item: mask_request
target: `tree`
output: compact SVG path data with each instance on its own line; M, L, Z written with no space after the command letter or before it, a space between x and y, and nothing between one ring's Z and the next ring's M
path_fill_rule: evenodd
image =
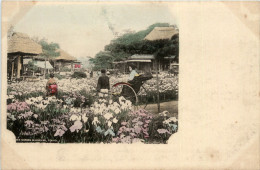
M103 68L107 69L112 68L113 57L110 52L106 51L102 51L98 53L97 53L95 57L96 58L92 58L91 57L90 62L94 64L94 68L92 69L97 70L99 70Z
M42 39L38 42L42 47L42 52L43 50L42 57L43 55L45 59L45 63L44 78L46 74L46 60L49 61L49 59L52 59L59 56L60 54L61 53L57 52L57 49L59 49L59 44L57 43L52 43L54 42L48 43L47 40L43 39Z
M156 23L150 26L145 30L140 31L135 33L136 32L131 32L124 34L121 36L111 41L105 48L106 51L110 51L112 55L115 59L113 60L123 60L130 56L130 55L137 54L141 54L139 53L146 54L152 54L151 50L154 51L151 49L149 49L149 46L147 46L146 42L143 40L147 34L148 35L155 27L166 27L171 26L167 23Z
M48 43L47 40L43 39L42 39L38 42L42 47L43 52L42 55L48 59L51 59L59 56L60 54L60 53L56 51L60 48L58 43L52 43L54 42Z

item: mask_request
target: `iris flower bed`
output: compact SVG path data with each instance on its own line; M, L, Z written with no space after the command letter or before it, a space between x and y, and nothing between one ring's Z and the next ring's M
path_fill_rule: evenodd
M32 142L49 142L70 143L74 142L85 143L154 143L166 143L170 136L178 131L178 121L176 117L169 117L170 113L166 111L154 115L143 109L136 109L131 102L121 97L116 101L95 98L95 90L97 78L85 79L75 79L71 78L58 80L58 93L57 97L47 97L45 87L47 80L43 80L36 82L27 82L25 81L9 84L7 92L7 128L14 133L18 141L24 142L26 140ZM168 78L165 74L160 76L159 88L161 101L168 100L177 99L178 93L178 77L172 77ZM148 98L150 102L156 102L156 78L147 81L144 85L147 91ZM111 85L121 80L115 77L111 77L110 80Z
M88 94L87 97L95 92L97 82L97 78L88 78L78 79L72 78L70 79L64 79L58 80L59 99L64 95L68 95L75 94L77 95L83 92ZM10 95L14 95L14 97L20 100L24 100L25 98L43 96L45 93L45 87L47 80L43 80L36 82L28 82L24 81L16 83L9 84L7 94ZM167 74L161 74L160 77L159 85L160 99L161 101L176 100L178 99L178 77L167 77ZM157 93L156 78L152 78L154 79L149 80L144 83L144 86L147 92L147 96L146 99L151 103L156 103L157 97ZM110 86L112 89L112 85L118 82L125 80L125 78L122 79L112 76L110 78Z
M165 111L155 116L143 109L134 110L131 102L120 97L118 103L111 100L100 99L96 101L88 107L74 107L70 102L52 97L31 97L22 101L19 100L11 96L11 101L7 106L7 128L15 134L18 142L26 140L34 142L35 141L69 143L75 142L84 143L137 143L166 143L170 136L178 130L178 120L174 117L168 117L169 113Z

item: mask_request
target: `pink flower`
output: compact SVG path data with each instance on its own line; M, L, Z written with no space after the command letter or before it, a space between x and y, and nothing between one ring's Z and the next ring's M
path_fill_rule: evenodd
M130 133L130 135L135 137L137 135L134 133Z
M30 120L26 120L25 123L26 128L27 127L31 127L34 123L34 122Z
M62 135L66 132L60 129L58 129L54 135L55 136L61 136L59 137L64 136Z
M141 128L137 126L135 126L134 129L137 134L139 134L141 132Z
M75 124L70 127L70 131L73 132L76 130L78 132L83 126L82 122L78 120L73 123Z
M127 125L127 122L121 122L121 125L125 125L123 126Z

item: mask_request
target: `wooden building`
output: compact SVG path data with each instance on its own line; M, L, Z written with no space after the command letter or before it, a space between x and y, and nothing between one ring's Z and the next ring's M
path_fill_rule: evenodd
M63 50L61 49L59 49L56 51L60 53L60 56L54 59L52 59L53 67L54 65L55 71L61 72L61 68L65 67L71 70L72 71L74 67L74 62L78 61L77 60L77 59L69 54Z
M171 39L174 35L179 33L178 29L177 29L174 27L156 27L143 39L151 41L163 39Z
M9 80L13 80L13 78L19 79L23 76L24 70L23 63L23 59L28 58L37 58L38 55L42 53L42 49L41 45L32 40L31 40L29 36L23 33L13 32L8 39L8 53L7 70L8 78Z

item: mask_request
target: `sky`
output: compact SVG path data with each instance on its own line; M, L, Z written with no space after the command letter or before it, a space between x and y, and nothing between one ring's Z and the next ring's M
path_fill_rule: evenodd
M14 27L14 31L25 33L32 37L38 37L39 39L46 38L50 42L54 42L59 44L60 48L77 58L89 56L93 57L100 51L104 50L104 46L110 43L110 41L116 37L116 33L123 34L127 30L138 31L146 29L149 26L155 23L161 22L162 23L176 24L178 26L177 20L169 10L166 4L152 3L128 4L106 4L102 3L74 4L49 4L37 3Z

